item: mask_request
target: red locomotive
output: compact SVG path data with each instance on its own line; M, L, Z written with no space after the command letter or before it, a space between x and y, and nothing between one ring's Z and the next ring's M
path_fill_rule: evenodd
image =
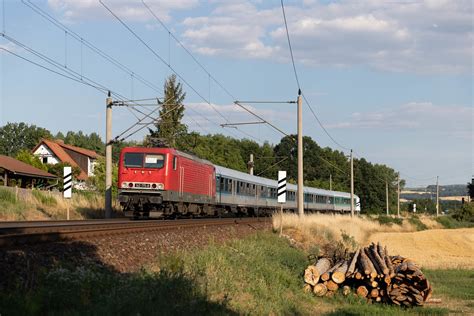
M171 148L138 148L130 147L122 150L120 157L118 175L119 201L126 215L136 217L142 215L147 218L151 212L157 212L159 216L168 216L173 214L190 215L214 215L216 177L214 164Z

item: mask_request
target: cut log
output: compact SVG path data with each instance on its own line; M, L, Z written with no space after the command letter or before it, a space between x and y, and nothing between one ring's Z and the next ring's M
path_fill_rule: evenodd
M366 275L370 275L371 277L375 277L377 274L376 270L371 261L367 255L367 251L366 253L367 248L364 248L360 253L359 261L361 268L362 272Z
M375 298L379 296L379 290L377 289L372 289L370 292L370 297Z
M318 271L321 280L325 281L329 280L330 275L326 272L331 268L331 262L329 259L325 258L320 258L316 264L315 266L317 271Z
M338 284L331 280L329 280L326 285L328 290L331 291L337 291L338 289Z
M386 265L384 260L380 257L378 250L378 247L374 244L373 243L369 249L369 256L372 260L372 262L379 274L388 275L389 275L389 270Z
M384 259L386 264L389 269L389 274L392 279L395 275L394 268L391 260L388 254L387 248L385 246L384 251Z
M342 294L345 296L347 296L351 293L351 289L348 285L344 285L346 286L343 286Z
M324 296L327 292L328 291L327 287L323 284L321 283L319 283L315 285L313 289L313 293L317 296L320 297Z
M304 273L304 282L312 286L316 285L318 283L320 276L318 271L316 268L316 266L311 265L309 266L308 266Z
M336 269L335 269L331 276L331 278L334 282L338 284L342 284L345 280L348 265L347 261L345 261Z
M312 292L313 288L310 284L305 284L304 288L303 286L303 291L306 293Z
M362 285L357 288L357 295L361 297L367 297L368 293L368 291L366 287Z
M353 256L353 257L349 265L346 273L346 277L347 277L355 272L356 266L357 261L359 256L360 250L360 248L358 248Z

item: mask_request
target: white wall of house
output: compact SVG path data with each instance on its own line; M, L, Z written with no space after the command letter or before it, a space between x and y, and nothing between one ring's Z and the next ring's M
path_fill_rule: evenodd
M93 176L94 174L94 170L96 163L97 165L97 160L95 159L91 159L93 158L88 157L88 176Z
M42 162L44 163L51 164L55 164L59 163L59 160L49 148L43 144L41 144L35 151L33 154L39 157Z

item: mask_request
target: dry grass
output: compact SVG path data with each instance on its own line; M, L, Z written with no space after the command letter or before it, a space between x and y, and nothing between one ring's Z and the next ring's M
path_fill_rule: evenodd
M34 194L28 195L15 200L2 203L0 211L0 221L29 220L61 220L67 218L67 210L69 210L70 219L80 219L103 218L104 212L104 197L97 194L73 194L73 199L64 199L59 196L46 191L36 191ZM113 208L118 209L118 205L113 204Z
M379 241L388 247L390 253L399 254L411 258L424 267L435 269L457 268L464 269L474 269L474 228L466 228L462 229L437 229L415 232L401 234L397 233L378 233L374 234L370 237L371 241Z
M306 250L317 245L321 245L336 240L342 240L342 233L353 237L358 244L364 245L368 243L371 235L377 232L408 232L417 230L412 225L404 221L403 225L382 225L375 221L362 217L356 217L352 218L349 216L336 214L332 215L318 214L311 214L305 215L300 219L298 215L286 212L283 216L283 232L291 237ZM275 231L280 231L280 214L274 214L273 219L273 227Z

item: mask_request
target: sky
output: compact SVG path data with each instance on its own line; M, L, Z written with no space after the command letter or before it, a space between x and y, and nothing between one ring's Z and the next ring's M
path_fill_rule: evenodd
M234 101L275 101L275 103L242 103L286 134L296 133L296 104L283 102L297 100L298 87L293 70L280 0L268 0L101 0L43 0L0 0L1 23L0 52L0 125L22 121L49 129L54 133L69 131L97 132L105 139L105 112L106 90L112 90L114 100L153 99L138 102L149 106L113 107L113 136L124 136L140 141L148 131L144 123L125 133L123 132L156 108L154 99L162 97L164 79L175 72L186 93L184 121L190 130L205 134L215 133L277 144L284 135L266 124L240 125L238 129L220 126L227 123L254 122L260 120L235 105ZM364 157L371 162L385 164L399 171L408 186L423 186L435 183L437 175L441 184L466 184L474 174L473 99L473 9L471 0L428 0L368 1L288 0L284 4L299 84L307 101L303 106L303 133L324 147L328 146L348 154L352 148L356 158ZM309 103L321 124L314 118Z

